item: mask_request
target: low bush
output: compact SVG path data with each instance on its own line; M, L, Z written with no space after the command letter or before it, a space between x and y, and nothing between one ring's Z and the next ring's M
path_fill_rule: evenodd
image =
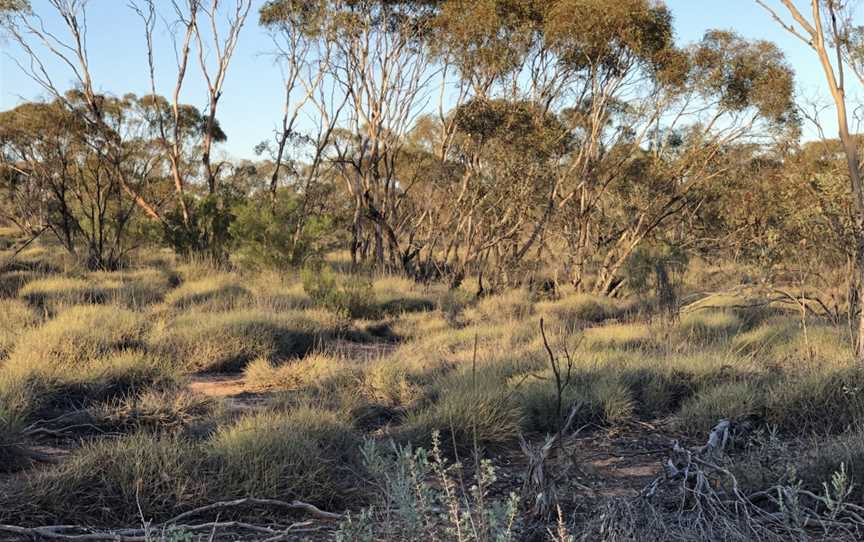
M778 380L771 385L764 396L766 423L777 427L783 432L797 434L808 432L819 434L839 433L864 422L864 370L856 368L838 370L829 368L825 370L815 370L802 375L792 375Z
M558 407L558 396L553 373L549 371L538 375L542 380L531 378L527 380L520 377L511 378L511 386L517 386L515 396L519 403L522 413L523 429L528 432L553 434L561 428L573 407L578 411L572 425L577 428L587 423L603 423L604 419L603 405L584 382L571 382L563 391L561 398L561 409L559 414Z
M359 377L358 371L338 357L321 354L313 354L301 359L289 360L279 363L274 363L266 358L257 358L245 368L246 384L254 389L269 390L297 390L314 388L319 391L336 390L342 387L355 387Z
M586 348L596 351L608 349L632 350L652 348L656 346L655 337L650 327L645 324L613 324L605 326L590 328L584 331L584 344Z
M706 434L720 419L727 419L731 421L743 421L753 417L760 418L764 412L764 388L758 383L750 381L737 381L706 388L698 394L684 402L675 419L675 423L677 427L692 434Z
M18 296L20 289L30 281L36 279L39 275L33 271L23 270L11 270L0 273L0 299L6 298L10 298Z
M161 360L139 352L127 351L90 359L73 367L59 368L49 363L15 366L3 372L0 381L0 400L14 402L15 409L22 416L29 418L56 416L70 410L75 410L149 388L164 388L176 386L177 374Z
M503 293L482 298L473 306L464 311L465 317L472 322L483 324L491 322L499 323L514 320L522 320L534 313L534 305L529 291L525 289L513 289Z
M26 466L29 462L23 434L24 420L19 412L12 403L7 403L6 393L0 390L0 473L6 473L13 472Z
M692 311L681 315L674 332L677 338L698 345L708 345L726 341L733 337L744 326L741 320L733 311L722 311L706 310L704 311Z
M351 318L374 318L379 316L378 308L375 300L371 282L367 279L356 275L340 280L330 267L322 262L311 262L304 267L301 273L303 288L305 292L315 304L341 315Z
M172 386L147 388L142 391L134 391L126 395L113 398L96 406L94 415L99 425L115 431L132 432L140 430L147 430L158 432L183 430L198 421L204 420L214 413L216 405L212 399L206 396L194 393L185 388Z
M51 276L30 281L19 290L18 295L32 305L53 313L66 306L86 304L98 304L107 302L111 294L111 289L105 287L97 282L83 278L60 276Z

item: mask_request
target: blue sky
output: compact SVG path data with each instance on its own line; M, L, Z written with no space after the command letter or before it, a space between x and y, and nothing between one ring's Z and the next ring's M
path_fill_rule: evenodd
M257 24L257 9L265 0L254 0L253 10L231 65L219 111L219 117L228 138L223 151L235 158L252 158L255 144L270 137L281 114L281 74L267 53L272 49L269 37ZM685 43L698 40L708 28L733 29L745 37L772 40L781 47L796 72L801 97L828 97L823 88L823 74L816 58L806 46L779 28L753 0L666 0L675 17L675 27L679 41ZM127 6L126 0L90 0L88 27L91 70L100 90L117 94L128 92L149 93L142 22ZM25 76L8 56L17 54L11 43L0 41L0 111L12 108L23 100L45 97L44 91ZM192 72L183 99L195 105L204 106L206 93L198 81L197 73ZM164 26L159 25L157 39L160 43L157 60L161 58L165 65L173 66L173 57ZM822 116L827 128L832 136L836 125L832 109ZM50 13L45 0L32 0L33 8L39 13ZM168 93L172 87L170 71L158 80L165 84L159 92ZM71 76L57 77L57 83L71 82ZM58 21L46 16L46 25L56 25Z

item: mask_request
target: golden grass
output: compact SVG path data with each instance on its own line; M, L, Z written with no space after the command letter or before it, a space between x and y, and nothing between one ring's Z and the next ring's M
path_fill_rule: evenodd
M312 311L276 313L258 309L245 309L231 312L192 311L161 321L155 326L149 342L150 347L175 365L179 369L190 371L228 371L241 369L253 359L261 357L277 360L299 357L311 350L317 338L326 334L328 330L327 316Z
M41 326L30 330L20 337L6 364L10 370L25 371L36 368L54 373L74 372L91 360L103 357L117 351L142 347L149 324L143 314L114 306L81 305L72 307Z
M39 318L36 312L24 302L14 299L0 299L0 342L0 360L8 356L15 344L19 336L35 326L39 323Z
M221 428L208 443L208 452L217 466L211 489L219 495L230 495L236 497L252 496L260 498L297 499L332 508L351 500L350 493L358 487L355 483L360 470L358 440L350 426L333 412L310 408L300 408L287 413L265 412L246 416L234 424Z
M188 276L181 285L167 293L164 300L168 305L176 309L189 309L194 307L200 310L230 310L250 305L252 300L252 293L244 287L242 282L238 276L230 274L213 274L195 278Z

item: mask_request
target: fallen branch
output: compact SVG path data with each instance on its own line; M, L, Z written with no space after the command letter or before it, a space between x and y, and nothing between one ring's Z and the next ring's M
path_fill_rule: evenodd
M300 510L318 519L339 521L345 517L341 514L324 511L311 504L296 500L291 502L270 499L248 498L243 498L232 501L224 501L215 503L185 512L165 522L164 525L172 525L184 519L200 515L207 512L220 511L227 509L245 506L253 506Z
M260 534L267 536L259 542L276 542L299 532L298 528L311 526L312 521L294 523L284 528L262 526L238 521L215 521L200 523L180 522L207 513L217 512L245 506L258 507L266 507L301 511L319 520L338 521L345 517L341 514L324 511L309 503L298 501L289 502L272 499L243 498L238 500L217 502L182 513L165 522L140 529L123 529L99 531L76 525L63 525L32 527L24 527L12 525L0 525L0 532L10 533L24 538L69 541L100 542L104 541L125 542L153 542L152 534L172 530L183 532L210 531L215 533L217 530ZM242 540L257 540L245 535Z

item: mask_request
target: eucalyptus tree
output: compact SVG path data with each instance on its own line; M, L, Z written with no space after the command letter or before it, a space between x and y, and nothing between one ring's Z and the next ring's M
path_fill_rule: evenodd
M749 42L727 32L710 32L697 44L681 48L675 43L672 15L664 5L646 0L628 0L612 3L599 0L481 0L477 2L443 1L436 19L437 52L457 67L461 78L469 83L470 96L453 114L458 132L449 158L466 165L458 188L454 185L456 208L443 223L452 230L461 249L446 255L459 265L494 254L499 270L514 267L529 253L539 262L544 249L555 264L565 264L575 285L608 295L620 282L620 270L635 249L661 227L681 218L696 204L693 188L717 178L725 163L725 148L743 141L767 141L795 123L792 107L792 74L778 50L767 42ZM497 147L496 132L511 140L510 149ZM533 152L554 140L553 152ZM567 129L563 131L548 122L550 114ZM475 246L488 254L476 255L465 246ZM477 201L495 201L492 207L477 206ZM521 126L512 124L513 117L523 116ZM593 285L585 280L589 270L593 271ZM516 158L511 168L505 155Z
M858 2L847 0L809 0L806 10L790 0L781 0L777 3L760 0L756 0L780 26L812 49L821 67L836 110L839 140L844 152L851 196L855 211L854 226L855 266L854 276L857 292L853 299L861 300L864 295L864 185L859 144L850 128L850 106L848 102L848 78L853 77L864 84L864 26L855 24L853 12ZM853 311L858 313L854 340L856 355L859 361L864 361L864 311L855 306Z
M0 22L5 33L19 49L25 61L20 63L21 69L46 91L49 96L69 112L78 116L87 127L88 144L128 198L161 227L178 249L201 248L208 242L207 236L195 230L201 220L193 216L198 185L206 185L206 194L215 195L225 163L213 163L211 158L213 145L225 137L216 119L217 107L223 95L225 78L252 0L221 1L188 0L171 3L168 12L158 10L156 1L144 0L130 4L143 20L152 97L138 100L135 107L151 121L150 126L156 128L152 141L158 142L170 166L174 192L172 205L166 208L163 201L153 201L136 189L123 170L125 154L124 142L106 119L104 104L112 99L97 91L91 67L87 36L89 2L85 0L48 0L46 9L52 9L60 22L58 28L46 26L43 14L34 13L29 4L23 1L11 2L0 13ZM158 95L155 64L154 29L159 20L165 21L174 29L182 29L175 43L177 66L173 92L169 100ZM196 59L207 93L206 108L202 113L181 103L181 95L190 65ZM80 99L74 104L58 82L61 68L69 75ZM227 23L220 22L227 11ZM175 208L180 219L174 221ZM55 72L51 63L61 67Z

